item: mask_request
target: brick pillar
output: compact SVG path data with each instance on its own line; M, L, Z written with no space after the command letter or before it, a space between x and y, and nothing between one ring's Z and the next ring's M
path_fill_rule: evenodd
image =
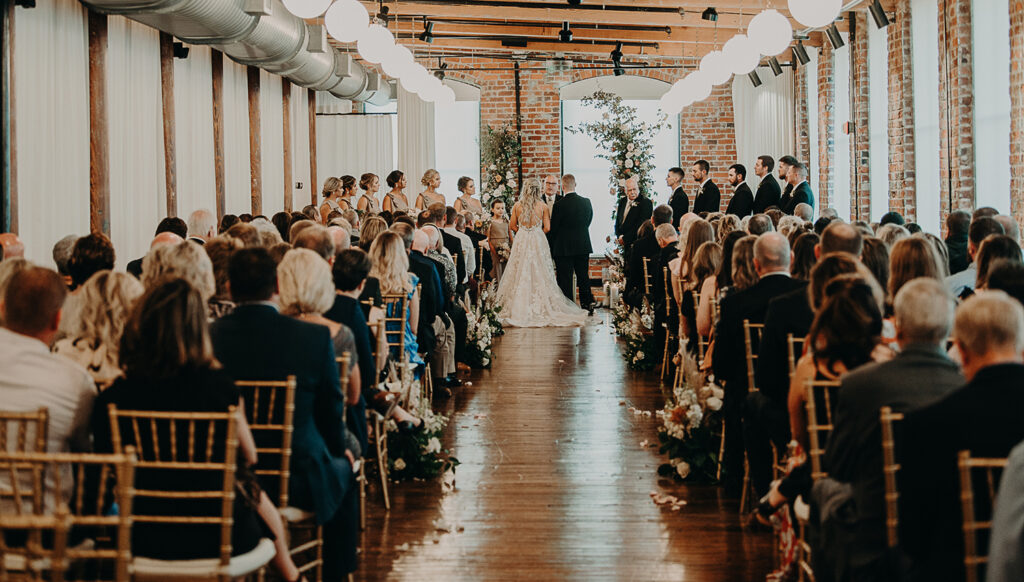
M890 209L904 215L908 222L916 220L916 208L913 88L910 0L897 0L895 19L888 29L889 57L889 99L888 110ZM921 195L938 196L936 192Z
M953 209L973 210L975 201L973 167L974 159L973 136L973 78L971 40L971 0L948 0L945 13L940 11L938 27L939 38L940 152L940 183L942 220Z
M1011 173L1011 205L1012 213L1018 223L1024 223L1024 0L1010 0L1010 42L1011 56L1010 85L1011 107L1011 153L1010 157Z
M855 30L851 32L850 43L851 69L851 119L854 129L851 145L851 201L854 220L871 220L870 211L870 139L869 116L870 110L869 95L867 14L858 12L855 17Z
M803 68L794 69L795 89L794 112L795 130L796 158L806 163L816 165L818 160L809 160L810 153L808 107L808 90L807 75Z
M831 194L834 187L833 164L835 153L834 119L835 113L835 93L833 51L830 44L825 41L821 48L817 64L818 104L818 149L819 181L817 188L820 208L825 208L831 206Z

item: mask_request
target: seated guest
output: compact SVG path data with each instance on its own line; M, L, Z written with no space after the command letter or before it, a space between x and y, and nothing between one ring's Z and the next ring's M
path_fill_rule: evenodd
M188 231L186 223L182 219L175 217L166 217L160 221L156 229L150 248L151 250L161 244L165 244L174 242L178 242L186 238ZM141 279L143 258L139 258L129 262L126 267L126 271L136 277Z
M438 250L444 253L452 262L456 270L456 292L461 296L464 290L463 285L467 275L467 264L460 239L448 233L444 229L446 224L447 208L443 203L432 203L428 207L432 224L436 227L441 238L441 245Z
M68 265L74 245L80 237L73 235L68 235L58 241L54 246L52 250L52 257L57 267L57 271L65 281L66 285L71 286L71 279L68 270Z
M158 246L147 254L143 263L142 282L145 287L150 288L167 277L176 277L185 279L197 289L206 301L213 297L216 287L212 263L202 247L187 241L175 244Z
M297 234L296 238L292 240L292 248L299 249L307 249L314 252L329 263L333 261L335 253L335 245L331 234L326 227L318 225L313 226L302 230Z
M792 254L793 256L791 269L793 278L805 281L809 279L810 272L817 260L815 251L819 244L819 236L812 232L802 232L798 230L794 230L791 234L792 239Z
M404 295L407 300L405 314L393 313L395 304L387 305L388 317L402 317L405 321L401 328L389 327L386 331L393 332L404 330L404 355L393 351L390 356L396 361L407 361L417 366L417 378L421 372L424 361L419 354L416 331L419 319L420 297L416 290L420 278L409 272L409 260L400 236L392 232L385 232L378 236L371 247L369 255L372 265L370 274L379 280L382 293L388 295ZM441 376L454 373L454 356L451 361L442 363L446 369L434 370L435 376L440 372Z
M685 284L691 281L691 272L697 251L704 242L711 242L715 240L714 230L710 223L704 220L697 218L684 224L685 239L680 238L677 245L678 251L677 255L669 260L668 265L671 277L672 292L676 301L682 304L684 300ZM683 330L686 337L690 335L688 330Z
M20 258L24 258L24 245L20 238L15 233L0 233L0 260L6 259Z
M897 412L904 412L931 404L964 384L957 365L945 354L945 343L952 328L953 301L942 283L933 278L917 278L902 286L894 302L896 335L900 350L891 361L865 365L845 375L833 406L833 430L828 440L823 463L831 478L853 486L853 498L856 509L846 550L849 563L836 566L850 573L852 579L877 580L895 579L896 573L886 571L885 493L879 415L879 409L887 405Z
M236 239L225 236L217 236L212 239L204 246L204 250L209 258L213 269L215 285L215 293L210 299L208 305L211 318L217 319L231 312L235 306L230 297L228 270L231 256L234 252L243 248L242 243Z
M262 243L259 232L250 222L241 222L234 225L227 230L225 234L233 238L240 240L246 248L257 247L262 246Z
M1016 220L1011 216L1001 214L994 217L1003 227L1006 235L1019 244L1020 238L1020 227Z
M367 252L375 239L380 234L388 230L388 224L381 218L374 216L366 219L360 231L359 242L359 248Z
M358 493L353 471L353 457L346 447L344 394L341 389L330 330L325 326L300 321L280 314L274 302L278 286L276 265L264 248L245 248L232 255L229 267L229 279L232 296L237 306L232 313L214 322L210 331L214 353L230 376L238 380L283 380L291 374L297 378L289 498L291 505L316 513L316 522L323 527L324 549L324 578L337 581L356 569L356 552L359 516ZM275 484L263 483L265 489L274 493Z
M992 264L998 260L1006 260L1018 262L1022 262L1021 250L1016 240L1006 235L989 235L982 243L977 254L977 277L975 289L986 289L988 274Z
M216 235L217 222L212 212L206 209L197 209L190 214L188 221L188 240L204 245L211 238Z
M1024 544L1024 468L1024 444L1019 444L1012 449L998 486L998 495L995 504L986 571L986 582L1014 582L1024 579L1024 552L1020 552Z
M424 255L429 243L429 236L421 230L412 231L407 225L397 225L392 229L403 238L403 244L408 240L409 270L419 278L421 291L417 337L417 341L424 353L431 354L432 359L446 359L445 350L455 348L449 345L448 340L454 341L454 330L445 310L446 300L442 289L440 277L435 263ZM452 334L449 339L448 332L450 327Z
M275 566L286 579L297 580L301 577L289 555L284 528L276 508L267 495L261 491L250 468L257 461L255 442L246 420L238 390L213 357L206 318L206 305L197 291L183 279L169 278L148 290L133 309L121 341L120 362L125 374L98 398L92 421L96 449L101 452L113 452L108 406L112 404L123 410L194 412L227 412L232 405L238 405L238 484L251 495L236 495L232 533L232 551L234 555L244 554L255 548L267 528L276 536ZM199 529L193 525L144 523L134 525L132 533L132 550L134 555L164 559L183 559L213 557L218 553L220 533L216 527ZM182 471L149 472L139 468L136 472L136 486L142 489L192 490L196 479L209 479L209 489L217 489L219 477ZM149 515L173 515L202 509L183 500L161 500L145 497L135 501L134 510ZM160 443L165 450L173 445Z
M966 298L974 288L978 275L978 271L975 259L983 241L991 234L1005 234L1003 227L993 218L983 216L972 221L969 228L967 250L969 264L965 270L955 273L946 279L948 289L958 298Z
M894 224L900 226L904 226L906 223L904 218L899 212L891 211L884 214L880 220L878 225L883 226L887 224Z
M218 226L218 235L223 235L232 226L241 222L238 216L233 214L226 214L222 216Z
M121 373L119 362L119 345L126 322L134 304L144 291L142 284L131 275L105 270L94 274L79 290L75 301L76 307L73 314L65 318L61 326L65 336L55 344L53 351L74 361L85 368L101 391L107 388Z
M447 207L445 211L445 223L442 232L458 240L460 244L460 256L464 257L465 265L465 276L459 281L464 284L468 282L469 278L473 276L476 271L476 258L473 243L469 237L461 230L457 227L457 223L460 219L464 220L453 207Z
M718 243L710 242L705 242L698 249L694 259L692 272L695 289L699 289L699 298L696 316L696 332L703 337L708 337L712 331L713 309L711 300L718 297L718 273L723 267L723 253L722 248Z
M964 580L964 562L957 460L957 452L965 450L978 457L1005 457L1024 437L1024 425L1020 421L1020 411L1024 406L1024 366L1021 353L1024 348L1024 307L1001 291L985 291L965 300L955 314L953 340L963 362L962 371L968 383L935 403L907 413L897 443L902 469L900 475L900 542L920 580Z
M660 250L650 265L652 281L651 287L652 291L651 304L654 310L654 326L655 350L660 353L667 338L665 330L679 327L679 315L675 300L668 301L664 269L668 269L668 264L678 256L678 236L674 227L669 222L656 227L655 237ZM670 306L671 314L666 314L666 305ZM692 298L689 311L692 315L693 310ZM694 322L695 317L689 320Z
M78 239L75 243L68 264L68 269L71 280L71 291L75 290L86 282L94 273L104 270L113 270L115 263L115 251L110 239L102 233L92 233Z
M291 242L289 238L289 229L291 218L290 213L283 211L274 214L271 218L271 222L277 230L283 242Z
M34 266L32 263L21 257L16 257L0 262L0 300L1 302L7 286L11 279L16 273ZM0 309L0 325L2 325L4 320L2 313L2 309Z
M804 203L800 203L795 206L793 216L804 222L809 222L813 221L813 206L810 204Z
M949 257L949 270L951 275L958 273L966 269L971 261L968 252L968 236L971 219L970 214L962 210L956 210L947 215L946 226L947 235L945 239Z
M351 239L349 233L344 227L332 225L327 228L334 244L335 254L337 254L344 250L351 248Z
M998 259L992 262L987 272L986 289L995 290L1001 290L1024 305L1024 263L1017 261L1005 259Z
M888 245L880 239L870 236L865 236L863 240L863 249L861 255L861 261L866 266L882 289L887 289L890 275L890 257Z
M920 232L913 235L919 238L925 238L932 246L936 257L939 263L941 279L944 280L950 275L949 270L949 261L948 250L942 239L931 233Z
M938 257L932 246L926 239L919 237L911 237L900 240L890 248L890 274L888 283L887 296L891 303L902 286L912 280L923 277L940 280L941 268Z
M660 205L653 210L650 222L653 228L646 230L642 228L638 231L638 237L633 244L626 261L626 296L632 306L640 306L644 290L644 274L643 263L644 259L653 262L661 249L653 231L662 224L669 224L672 219L672 208L667 205ZM653 275L653 270L648 274Z
M757 214L752 216L747 226L747 232L751 235L758 236L767 232L772 232L775 230L773 221L767 214Z

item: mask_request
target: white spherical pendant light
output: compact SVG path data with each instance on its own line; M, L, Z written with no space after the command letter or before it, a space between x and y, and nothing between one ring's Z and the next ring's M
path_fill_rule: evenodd
M319 17L327 10L330 5L332 0L283 0L284 7L294 15L300 18L306 19Z
M324 16L324 22L328 32L337 41L347 43L356 42L366 31L369 24L369 14L358 0L338 0L329 8Z
M454 105L456 101L456 97L455 92L450 86L444 85L443 88L441 100L442 103L449 106Z
M429 75L422 66L415 64L414 67L403 76L399 80L401 87L406 91L412 93L419 93L427 83Z
M393 78L399 78L406 74L411 69L414 64L414 58L410 50L402 45L395 45L388 53L381 64L383 71L389 76Z
M715 50L708 53L700 62L700 72L714 85L720 85L728 81L732 77L732 72L729 67L722 51Z
M690 104L707 99L711 94L713 86L710 80L705 74L698 70L689 74L685 80L686 84L685 99Z
M360 54L365 60L374 64L378 64L382 62L394 45L394 38L391 32L386 28L378 24L372 24L361 37L357 40L357 47Z
M444 91L444 86L438 78L428 73L427 82L419 94L422 99L429 102L437 102L442 99Z
M761 54L767 56L774 56L783 52L789 45L792 39L792 26L787 18L774 9L767 9L756 15L749 24L747 34L755 49Z
M804 26L815 28L825 26L833 22L840 12L842 5L842 0L789 0L788 4L790 12L795 19Z
M749 39L746 35L739 34L732 37L723 47L723 52L725 55L728 68L735 74L745 74L755 69L760 59L760 55L754 47Z

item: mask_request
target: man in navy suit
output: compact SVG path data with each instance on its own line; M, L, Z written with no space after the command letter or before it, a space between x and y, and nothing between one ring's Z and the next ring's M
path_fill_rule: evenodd
M695 197L693 208L693 212L698 214L702 212L712 213L720 211L720 204L721 196L719 188L709 177L710 169L710 164L705 160L699 160L692 165L691 173L695 182L699 184Z
M216 358L230 375L239 380L283 380L291 374L297 378L289 498L292 505L315 513L317 523L323 526L324 548L324 579L341 580L358 567L356 554L359 520L358 491L353 470L353 456L346 450L345 402L329 328L301 321L280 314L273 300L277 290L276 263L263 247L238 250L229 261L229 278L233 300L237 303L236 310L211 325L211 335ZM273 499L277 494L276 483L270 480L260 483Z
M754 200L752 212L757 215L763 213L770 207L779 205L781 197L781 191L778 183L772 174L775 165L775 161L771 156L765 155L761 155L756 159L754 169L755 173L760 179Z
M728 177L730 185L734 187L734 193L727 207L726 214L732 214L742 218L751 214L754 200L753 195L749 187L746 183L746 168L741 164L735 164L730 167Z
M551 252L554 258L558 284L564 295L571 300L573 296L572 279L575 272L578 287L580 304L593 314L594 300L590 286L589 259L592 249L589 230L593 217L592 203L575 192L576 181L573 175L567 173L562 179L563 189L566 193L561 199L555 202L550 221L550 232L552 236Z
M808 174L806 166L798 162L791 166L787 175L787 182L792 186L791 196L787 204L782 209L785 214L793 215L796 208L801 203L808 204L813 210L814 206L814 196L807 179Z

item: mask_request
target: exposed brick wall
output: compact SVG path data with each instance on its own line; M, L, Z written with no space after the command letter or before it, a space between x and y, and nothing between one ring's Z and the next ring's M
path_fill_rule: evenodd
M835 152L834 118L835 114L835 84L833 76L834 68L832 47L825 42L821 49L817 64L818 102L818 155L819 181L817 188L820 208L831 207L832 193L834 186L833 163Z
M973 209L974 205L973 91L973 84L971 38L971 9L970 0L947 0L945 15L940 9L938 28L940 53L939 58L940 75L939 79L940 137L941 207L943 221L951 209Z
M1011 172L1011 206L1012 212L1018 223L1024 223L1024 0L1010 0L1010 29L1011 68L1010 75L1011 115L1011 152L1010 156Z
M890 209L901 213L909 221L916 221L916 199L914 153L914 124L911 25L910 0L897 0L895 20L888 28L889 56L889 96L888 113ZM933 196L938 193L929 193Z
M854 219L870 220L870 169L871 162L869 117L870 111L868 61L868 43L867 14L857 13L855 30L850 39L851 73L851 118L854 128L853 138L851 142L851 201ZM887 163L884 159L878 163Z
M819 161L810 159L810 138L808 112L808 90L807 75L803 68L798 68L794 70L795 89L794 107L796 158L815 167Z

